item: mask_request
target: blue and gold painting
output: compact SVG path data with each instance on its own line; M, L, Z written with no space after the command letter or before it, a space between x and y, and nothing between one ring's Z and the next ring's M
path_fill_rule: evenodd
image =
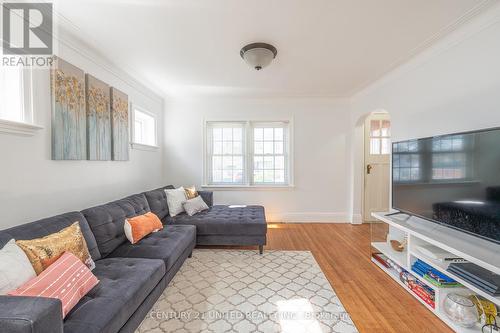
M111 122L110 99L110 87L105 83L97 79L88 73L86 76L86 85L87 111L86 115L87 121L87 138L88 160L111 160Z
M52 129L52 160L83 160L87 158L86 139L86 108L85 85L85 77L83 71L60 58L54 57L51 72Z
M115 88L111 88L111 101L112 139L112 159L116 161L129 161L129 109L128 96L124 93Z

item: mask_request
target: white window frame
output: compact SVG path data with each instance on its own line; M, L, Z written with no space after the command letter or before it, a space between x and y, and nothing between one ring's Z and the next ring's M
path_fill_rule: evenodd
M0 132L3 133L27 136L33 136L38 130L43 129L43 127L35 124L35 120L33 96L33 88L34 84L33 71L30 66L22 68L23 82L23 102L22 100L23 110L22 119L16 120L4 119L0 118Z
M246 189L265 189L294 188L293 151L293 119L279 120L274 120L270 119L264 120L241 120L243 119L228 120L211 119L209 120L203 120L203 183L202 187L207 188ZM212 123L222 123L233 124L238 123L243 124L243 138L244 142L243 146L244 164L245 168L243 177L244 181L242 184L229 184L211 183L212 172L211 159L209 132ZM273 183L254 183L253 179L254 159L254 125L261 127L270 127L277 124L285 124L284 129L284 144L285 166L285 183L281 184Z
M151 112L144 108L135 104L130 103L130 125L129 123L130 131L130 144L133 149L151 151L155 151L159 149L158 140L159 133L158 132L158 117L155 113ZM155 125L155 144L151 145L135 142L135 114L136 110L150 116L154 119Z

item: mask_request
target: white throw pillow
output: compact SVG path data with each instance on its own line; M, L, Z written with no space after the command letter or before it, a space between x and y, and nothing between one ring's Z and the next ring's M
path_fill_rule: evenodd
M28 281L37 276L34 269L24 251L16 244L14 239L11 239L0 251L0 295L5 295L9 292L14 290L21 286Z
M199 196L192 199L186 200L183 204L184 209L189 216L193 216L195 214L204 210L205 210L209 209L208 205L205 203L201 196Z
M166 194L167 198L167 203L169 211L170 216L173 217L183 212L184 212L183 203L187 200L187 196L184 188L182 186L176 189L165 189Z

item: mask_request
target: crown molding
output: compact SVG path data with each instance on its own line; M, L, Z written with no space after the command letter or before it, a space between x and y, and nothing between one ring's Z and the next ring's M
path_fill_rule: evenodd
M144 78L128 66L119 62L110 60L108 57L100 52L99 45L93 38L86 33L70 20L59 12L54 7L54 25L55 29L54 34L54 39L58 42L71 49L92 62L102 69L111 74L124 83L144 96L159 103L164 103L165 96L162 90L154 84ZM41 2L49 2L45 0Z
M379 87L408 72L429 60L453 47L494 24L499 22L500 18L500 3L496 0L484 0L443 29L429 38L422 44L418 47L414 49L405 57L396 62L385 71L376 76L373 80L369 80L358 88L351 91L350 95L352 100L369 93L375 90Z

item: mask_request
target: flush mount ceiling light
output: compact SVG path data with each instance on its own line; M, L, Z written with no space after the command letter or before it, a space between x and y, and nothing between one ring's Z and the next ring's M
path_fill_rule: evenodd
M277 49L273 46L269 44L265 43L252 43L243 47L240 52L240 56L244 59L246 63L256 70L260 70L270 64L277 54Z

